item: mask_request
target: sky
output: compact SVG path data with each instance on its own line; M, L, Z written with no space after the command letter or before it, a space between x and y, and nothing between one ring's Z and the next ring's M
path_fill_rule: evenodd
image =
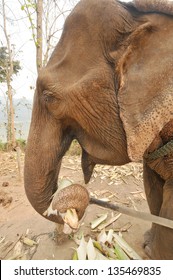
M33 99L34 89L36 81L37 75L35 57L36 56L35 52L35 48L34 44L32 40L31 31L29 27L29 23L28 19L25 14L21 9L21 6L18 0L5 0L7 17L13 21L7 23L8 33L10 36L11 43L15 45L15 52L16 54L15 59L20 61L22 69L17 75L13 77L12 87L13 87L15 93L13 98L20 98L24 97L31 100ZM5 41L3 31L1 27L2 25L2 16L0 13L0 46L4 46ZM4 92L6 92L6 87L0 83L0 100L3 101L4 97ZM58 20L57 25L62 27L64 22L65 17L70 13L68 11L65 16L61 16ZM65 0L56 0L62 8L64 6ZM67 10L71 9L72 5L70 7L67 3L63 10ZM59 32L57 36L60 37L61 32ZM74 2L78 2L78 0L74 0ZM123 0L127 2L130 0ZM0 1L0 7L2 2ZM58 43L58 37L57 40Z
M29 29L27 20L25 16L24 12L22 13L19 2L16 0L6 1L7 5L6 11L9 18L13 19L12 23L7 22L7 29L10 36L11 43L15 45L15 60L19 60L22 67L22 70L18 74L18 75L13 77L13 81L12 85L16 93L14 98L18 98L24 96L31 99L33 95L33 91L30 90L30 86L34 86L35 82L36 74L36 70L34 61L35 59L35 50L33 42L31 40L31 34ZM5 40L2 28L1 27L0 34L2 35L0 45L3 46L5 45ZM6 88L1 83L0 88L0 95L3 99L2 91L5 91ZM2 22L2 16L1 18L1 24Z
M12 21L7 23L7 29L10 36L11 44L15 44L15 60L19 60L22 68L17 75L14 75L12 85L15 93L13 98L18 98L25 97L28 99L33 99L34 89L35 85L37 76L36 65L36 52L34 44L32 38L31 31L29 27L29 23L28 18L26 18L25 12L21 10L21 6L18 0L5 0L6 4L6 9L7 17ZM6 86L0 83L0 100L4 100L4 92L6 92ZM5 41L4 34L1 26L0 28L0 46L5 46ZM69 12L67 12L62 16L58 20L57 25L62 27L64 23L65 16L67 16ZM63 7L65 1L59 0L55 0L60 3L60 7ZM68 5L64 6L64 10L68 10L72 7ZM0 13L0 27L2 24L2 16ZM61 30L57 35L57 42L61 34ZM1 0L0 1L0 7L1 5Z

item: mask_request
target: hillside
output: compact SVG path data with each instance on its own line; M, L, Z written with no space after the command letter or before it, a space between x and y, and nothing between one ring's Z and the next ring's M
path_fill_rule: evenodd
M31 117L32 107L32 101L27 99L23 97L24 98L18 99L14 99L15 117L16 139L17 138L19 138L26 139L28 134ZM5 102L0 96L0 141L5 142L6 140L6 130L7 116L5 110Z

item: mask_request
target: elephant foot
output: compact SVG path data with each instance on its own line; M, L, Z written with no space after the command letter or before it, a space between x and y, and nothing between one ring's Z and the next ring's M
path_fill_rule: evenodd
M150 258L151 258L151 249L150 245L146 245L144 249L146 255Z
M147 255L148 256L151 258L152 252L151 247L152 249L153 235L153 230L151 229L147 231L146 231L144 235L144 240L143 247L145 251L145 252Z

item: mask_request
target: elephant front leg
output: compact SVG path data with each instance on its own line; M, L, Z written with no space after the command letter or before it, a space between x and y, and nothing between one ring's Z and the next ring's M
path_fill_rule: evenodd
M155 228L154 236L152 244L152 253L151 257L154 259L173 260L173 230L166 227L161 226L157 225ZM160 216L169 219L173 220L173 179L168 179L165 183L163 189L163 201L159 215Z
M163 189L164 181L155 171L150 168L145 159L144 158L143 165L143 172L144 186L147 200L151 214L159 216L160 211L163 199ZM151 229L147 231L144 235L144 246L146 254L151 257L152 254L151 251L152 242L155 234L155 224L152 224L152 225Z
M150 172L148 171L148 178L145 178L146 175L144 175L144 181L148 203L152 214L158 215L165 218L173 220L173 155L162 157L152 161L147 161L144 169L150 168L151 170ZM151 254L152 259L173 259L173 230L166 227L160 226L156 224L152 226L152 233ZM150 182L149 190L146 182ZM151 183L155 181L155 184L151 184ZM150 174L152 178L149 178ZM155 178L159 178L156 181Z

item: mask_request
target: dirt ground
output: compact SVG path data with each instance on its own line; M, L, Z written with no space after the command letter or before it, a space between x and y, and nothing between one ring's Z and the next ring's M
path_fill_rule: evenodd
M25 194L23 180L23 175L20 180L18 169L17 160L17 156L15 152L8 153L0 152L0 245L0 259L17 259L50 260L71 259L75 249L77 246L72 237L67 235L64 242L57 242L57 235L55 229L55 224L41 217L32 207L28 201ZM137 210L149 212L143 188L142 179L142 165L138 164L131 164L120 167L97 166L94 172L90 182L86 187L92 195L100 199L105 199ZM148 259L142 247L143 239L143 235L146 230L150 228L150 223L134 218L122 214L120 218L108 227L116 231L128 229L122 233L123 237L134 250L140 255L142 259ZM76 183L84 185L82 171L80 165L80 156L65 156L62 165L60 175L60 179L67 178ZM94 238L98 235L98 231L91 231L90 222L94 220L99 213L108 213L109 218L117 213L99 207L95 205L90 205L87 209L85 216L81 223L81 227L76 234L83 233L86 239L90 236ZM37 245L31 244L28 245L23 241L25 237L37 242ZM24 154L21 154L21 175L23 172Z

